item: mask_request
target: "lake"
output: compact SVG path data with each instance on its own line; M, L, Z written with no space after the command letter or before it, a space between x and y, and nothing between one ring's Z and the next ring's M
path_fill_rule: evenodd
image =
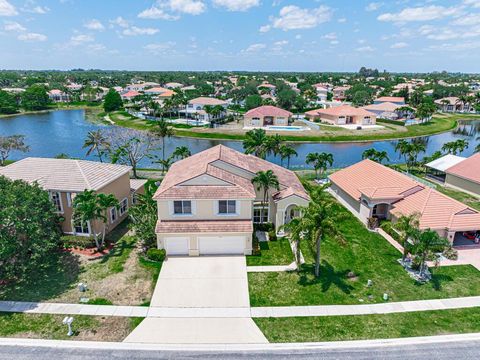
M83 142L88 132L102 128L106 128L110 125L89 121L84 110L59 110L46 113L0 118L0 136L21 134L26 136L26 141L31 148L29 154L15 153L10 157L15 160L30 156L43 157L53 157L64 152L71 157L86 159L85 149L82 149ZM333 154L335 160L334 167L344 167L360 161L364 150L373 147L378 150L383 150L387 152L392 163L401 161L394 150L396 141L375 141L373 142L351 143L312 143L292 144L300 156L291 159L291 168L303 168L306 155L311 152L329 152ZM461 123L458 129L445 133L423 138L427 146L426 156L441 148L444 143L458 139L466 139L470 142L470 146L462 155L467 156L472 154L477 143L476 138L480 133L480 121L466 121ZM193 154L219 144L223 144L242 152L242 143L237 141L210 140L189 138L172 137L166 140L166 153L170 154L177 146L187 146ZM150 160L145 160L141 165L145 167L154 167ZM280 159L271 157L267 159L278 164ZM96 160L92 155L89 159Z

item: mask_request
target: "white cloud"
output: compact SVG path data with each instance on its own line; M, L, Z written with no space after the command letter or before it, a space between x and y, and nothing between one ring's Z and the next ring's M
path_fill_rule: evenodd
M335 32L331 32L331 33L326 34L322 36L323 39L332 40L336 40L337 38L337 34Z
M407 47L409 45L405 42L398 42L393 44L389 47L393 49L398 49Z
M18 14L18 13L15 7L6 0L0 0L0 16L13 16Z
M124 30L123 30L122 34L128 36L147 35L152 35L157 34L159 30L155 28L142 28L135 26L133 26Z
M480 0L464 0L463 3L468 6L471 6L475 8L480 8Z
M418 30L418 32L422 35L427 35L433 33L435 30L436 32L436 27L435 27L431 25L422 25Z
M27 30L26 28L17 22L10 21L6 21L8 22L5 22L4 29L5 31L16 32L23 32Z
M375 49L373 47L369 46L362 46L364 47L359 47L355 49L356 51L361 52L373 52Z
M259 30L259 32L263 33L267 32L271 30L271 25L263 25L265 26L261 26Z
M256 43L251 45L242 52L245 52L250 53L259 51L266 48L266 45L261 43Z
M378 10L380 7L384 5L383 3L379 2L370 2L365 8L366 11L370 11L369 12Z
M177 44L174 42L167 42L165 43L153 43L145 45L143 48L149 52L153 54L157 55L161 54L175 46Z
M47 36L42 34L36 33L23 33L25 34L20 34L17 38L18 40L25 41L45 41L47 40Z
M84 27L90 30L103 31L105 28L103 24L98 20L96 19L92 19L84 24Z
M278 41L273 44L276 46L283 46L288 44L289 42L286 40L280 40L282 41Z
M332 16L332 11L328 6L322 5L315 9L301 8L294 5L290 5L282 8L279 13L279 17L273 19L273 27L281 29L285 31L297 29L305 29L314 28L320 24L330 20Z
M110 21L111 24L116 25L120 27L125 28L129 27L129 22L120 16L115 19Z
M245 11L253 7L259 6L260 4L260 0L213 0L214 5L222 7L224 7L229 11Z
M51 10L48 7L37 5L35 1L33 0L27 0L23 8L20 9L24 12L39 14L45 14Z
M169 14L164 10L158 7L154 6L150 8L145 10L138 14L138 18L151 19L173 20L178 20L180 16L177 16Z
M295 37L295 39L299 40L303 37L299 34L297 34Z
M206 5L202 1L198 0L168 0L168 4L171 10L192 15L198 15L202 13L206 10Z
M476 25L480 24L480 14L469 14L465 16L463 16L461 17L452 22L453 25L465 26L469 26Z
M73 35L70 39L70 43L73 45L79 45L83 43L92 42L95 40L93 36L86 34L76 34L78 35Z
M340 23L344 23L348 20L345 18L339 18L337 21Z
M201 0L157 0L156 4L149 8L139 13L137 17L144 18L152 19L175 20L179 19L178 13L183 13L191 15L199 15L205 11L206 7L205 3ZM171 14L172 11L175 14Z
M332 45L336 45L339 44L339 41L337 40L334 40L330 41L331 46Z
M428 6L411 8L406 8L398 13L386 13L379 15L377 19L381 21L403 23L403 22L424 21L436 20L455 15L458 15L461 9L458 7L447 7L441 6L432 5Z

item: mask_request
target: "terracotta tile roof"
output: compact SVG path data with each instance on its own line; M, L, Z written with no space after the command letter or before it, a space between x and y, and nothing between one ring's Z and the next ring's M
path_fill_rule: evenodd
M377 104L373 104L362 107L364 109L368 111L374 111L393 112L403 106L390 102L382 102L384 103Z
M480 153L477 153L464 160L457 164L447 169L446 173L463 178L476 183L480 184Z
M374 118L375 114L361 108L356 108L352 106L348 105L342 105L340 106L333 107L326 109L318 109L309 111L305 113L306 115L315 116L327 115L336 116L370 116Z
M480 228L480 213L464 204L420 183L401 173L370 160L365 160L336 172L329 177L331 181L359 202L362 194L368 198L374 200L384 199L389 200L393 203L391 213L398 217L403 214L407 215L417 212L421 214L420 223L420 228L449 229L453 231L468 230Z
M130 189L132 192L136 192L137 191L145 185L147 181L146 179L130 179Z
M141 95L138 91L135 91L131 90L133 91L129 91L126 93L121 95L122 97L127 98L132 98L136 96Z
M146 90L145 89L145 93L163 93L171 91L171 90L161 87L152 87L154 88L150 88Z
M156 226L155 233L195 233L202 232L207 233L211 232L216 233L231 233L244 232L249 233L253 232L253 224L251 220L197 220L193 221L175 220L164 221L158 220Z
M213 106L218 105L226 105L227 103L226 101L214 98L208 97L199 97L189 101L190 104L199 105L209 105Z
M377 98L373 101L384 102L405 102L405 98L403 97L398 97L385 96Z
M32 183L36 181L46 190L51 190L77 192L81 192L86 189L93 190L98 190L102 188L123 175L128 174L131 168L127 166L81 160L66 159L36 158L30 157L13 163L0 169L0 174L14 180L22 180Z
M244 117L261 117L265 116L284 117L289 117L293 115L292 113L286 110L274 106L268 105L264 105L266 106L262 106L252 109L245 113Z
M183 160L174 163L168 172L154 196L155 199L179 198L208 198L212 199L221 198L255 198L255 189L250 179L259 171L272 170L277 176L281 185L281 190L291 188L294 194L309 200L308 195L297 177L292 171L251 155L247 155L222 145L218 145L214 147L193 155ZM183 184L188 180L198 177L203 174L207 174L228 183L228 185L187 185ZM224 163L244 170L250 173L251 177L244 177L220 168L221 164L216 162ZM284 195L291 195L281 191L275 196L276 200L282 199Z

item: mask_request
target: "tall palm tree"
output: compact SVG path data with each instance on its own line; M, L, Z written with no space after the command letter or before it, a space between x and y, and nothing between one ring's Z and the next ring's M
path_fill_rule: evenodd
M88 148L86 155L88 156L92 154L92 152L96 152L97 156L102 163L103 161L102 157L105 153L105 152L109 145L107 139L101 130L94 131L89 131L82 147L83 148Z
M456 145L456 149L458 152L460 154L469 147L469 142L465 139L459 139L455 141Z
M317 180L318 178L319 180L319 175L323 176L324 172L326 171L328 167L333 165L334 159L332 154L330 153L326 153L324 152L320 153L314 152L316 153L309 153L306 158L306 163L308 164L312 164L315 170Z
M164 119L160 119L160 120L156 122L156 126L155 130L154 130L157 135L161 137L162 141L162 161L165 161L165 139L166 137L170 137L174 135L174 131L170 124L166 121ZM164 167L162 171L165 171Z
M268 193L270 189L274 189L279 190L280 188L279 182L277 177L271 169L266 171L260 171L256 173L255 177L252 178L251 183L257 186L257 191L263 191L262 212L260 219L261 223L263 223L263 215L265 212L265 206L268 202Z
M420 261L420 277L425 279L425 272L428 267L426 263L428 255L431 254L435 256L435 253L443 251L444 248L449 244L447 239L440 237L436 231L429 229L419 232L414 245L413 250ZM432 250L435 248L435 252L434 254Z
M375 161L381 164L384 160L389 161L389 159L388 155L386 151L378 151L373 148L369 148L371 149L366 149L362 154L362 158L365 159L369 159L373 161Z
M192 155L188 147L186 146L177 146L172 154L172 156L173 158L184 159Z
M243 147L246 154L252 154L263 159L266 157L266 152L265 145L267 140L267 136L265 130L261 129L254 129L249 131L245 134L245 138L243 142Z
M98 237L98 235L93 229L93 222L98 220L102 221L106 221L106 217L104 215L104 209L98 204L97 197L96 193L92 190L85 190L85 191L76 195L73 202L73 222L79 222L83 224L90 222L92 229L95 242L97 248L100 249L101 247Z
M286 159L287 159L287 167L289 170L290 166L290 160L292 156L298 157L298 153L297 152L292 146L283 144L285 145L283 145L280 146L280 153L282 164L283 167L283 160Z
M295 244L295 261L297 265L297 270L299 270L301 265L301 253L300 246L301 242L304 238L305 234L305 226L303 217L297 217L292 219L289 223L284 225L282 228L288 232L288 238L290 242Z
M119 205L117 198L112 194L107 194L99 193L101 194L97 194L97 202L98 206L102 209L104 213L104 217L102 219L103 227L102 236L102 240L100 246L103 247L105 239L107 229L108 209L114 207L118 209Z
M411 142L410 145L409 159L411 163L415 166L418 164L418 157L421 152L425 152L426 150L426 146L424 143L418 142Z
M280 148L283 141L283 138L278 134L276 134L271 136L267 136L265 144L265 148L267 155L270 154L274 154L272 155L277 156L280 152Z
M414 214L400 216L395 224L395 228L399 230L401 234L401 238L404 251L403 250L402 261L406 261L405 260L408 254L409 248L409 244L408 240L414 237L419 228L419 223L420 213L412 213Z

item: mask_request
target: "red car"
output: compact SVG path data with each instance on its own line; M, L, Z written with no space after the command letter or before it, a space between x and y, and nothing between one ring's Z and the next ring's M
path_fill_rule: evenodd
M478 234L474 232L463 232L463 236L470 240L475 240L475 239Z

